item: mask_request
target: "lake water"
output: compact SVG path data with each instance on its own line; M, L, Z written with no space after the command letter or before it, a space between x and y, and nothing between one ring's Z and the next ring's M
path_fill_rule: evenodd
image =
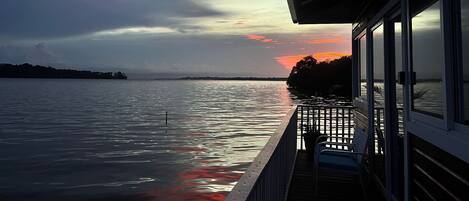
M0 79L0 200L16 201L95 200L223 200L281 122L282 118L295 102L286 88L285 82L255 81L148 81L21 79ZM165 118L166 111L168 115L167 126Z

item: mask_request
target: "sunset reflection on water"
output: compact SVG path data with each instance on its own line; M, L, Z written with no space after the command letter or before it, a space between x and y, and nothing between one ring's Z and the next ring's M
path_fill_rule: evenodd
M2 99L0 103L7 106L0 114L3 135L0 140L0 157L4 163L12 166L0 166L0 196L6 200L93 200L128 200L142 201L165 200L169 201L190 200L223 200L268 140L294 102L284 82L254 81L133 81L122 82L102 81L70 81L44 80L39 84L34 81L16 81L12 80L2 82ZM35 105L26 104L25 99L37 100ZM168 111L168 124L165 125L164 111ZM22 90L21 94L12 92Z

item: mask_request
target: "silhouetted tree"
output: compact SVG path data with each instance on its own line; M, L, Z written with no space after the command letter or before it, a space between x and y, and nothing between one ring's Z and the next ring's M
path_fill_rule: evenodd
M296 64L293 68L288 78L287 83L290 88L302 93L307 93L305 94L327 97L333 95L349 98L351 97L352 75L352 60L351 56L346 56L330 61L319 62L311 56L307 56Z

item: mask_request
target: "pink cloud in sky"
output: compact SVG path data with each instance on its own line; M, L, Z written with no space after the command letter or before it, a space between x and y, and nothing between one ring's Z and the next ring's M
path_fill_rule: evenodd
M287 55L275 57L274 59L280 64L284 67L289 70L291 70L293 66L295 66L297 62L301 60L308 55L304 54L300 54L296 55Z
M246 35L245 37L250 40L258 41L264 43L271 43L276 42L273 39L267 38L267 36L252 34L248 34L250 35Z
M320 52L313 54L313 57L319 61L324 61L333 60L341 57L350 55L350 53L342 52Z
M246 38L252 40L256 40L260 41L258 40L263 40L267 38L266 36L253 34L248 34L250 35L246 35Z

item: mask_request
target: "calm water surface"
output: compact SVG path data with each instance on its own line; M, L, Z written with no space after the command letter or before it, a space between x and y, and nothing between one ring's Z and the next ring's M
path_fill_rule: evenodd
M287 91L285 82L249 81L147 81L81 80L15 79L0 79L0 200L158 200L222 200L231 189L280 123L282 118L295 102ZM168 112L168 125L165 124L165 112Z

